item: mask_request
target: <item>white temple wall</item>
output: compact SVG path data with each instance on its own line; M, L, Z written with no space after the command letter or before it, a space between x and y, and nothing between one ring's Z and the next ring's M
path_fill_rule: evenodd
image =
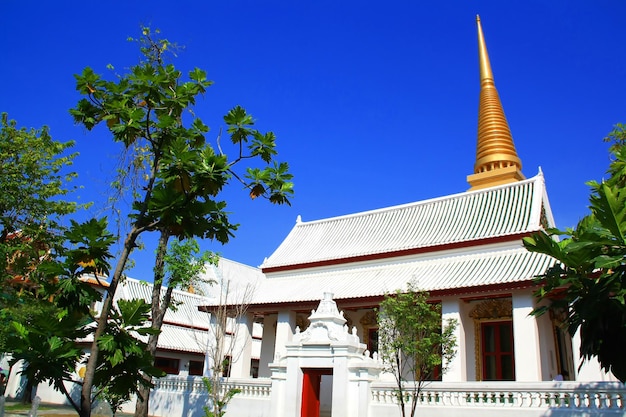
M580 351L581 342L580 337L580 330L578 330L575 335L572 341L572 347L574 355L574 366L576 370L576 380L579 381L589 382L602 381L618 381L618 379L614 377L612 373L607 373L602 370L598 361L595 357L585 361L582 366L579 366L581 362Z
M473 303L463 302L460 305L460 316L461 320L460 325L463 329L464 333L464 345L459 344L459 351L456 355L464 356L466 371L466 377L465 381L477 381L478 377L476 373L476 349L475 326L474 320L470 316L470 312L473 307Z

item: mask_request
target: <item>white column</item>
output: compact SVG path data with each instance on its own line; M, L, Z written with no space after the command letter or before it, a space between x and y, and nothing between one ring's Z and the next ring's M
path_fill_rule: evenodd
M461 314L461 305L462 301L458 299L444 299L442 302L442 330L447 325L449 320L455 320L457 323L457 327L454 333L457 345L457 353L454 357L451 362L447 364L448 370L442 376L442 381L447 382L461 382L467 380L466 357L466 350L465 329L462 315ZM445 362L443 365L446 366Z
M232 352L225 352L226 356L230 353L232 360L230 377L241 377L246 378L250 376L252 345L252 333L253 317L250 313L245 315L237 318L237 321L234 326L235 333L233 336L235 339Z
M276 329L274 356L278 355L282 356L285 355L286 351L285 347L287 343L291 341L295 332L296 314L294 311L279 311L278 313Z
M214 354L216 347L217 342L215 337L216 321L214 313L210 313L210 327L207 333L207 344L205 353L205 357L203 371L203 376L210 376L212 373L215 365L214 358Z
M259 377L271 377L271 371L268 365L273 362L276 337L277 316L273 314L271 315L265 314L263 321L263 331L261 343L261 351L259 363Z
M513 318L513 330L515 362L515 373L517 381L542 381L541 368L541 361L537 322L535 317L530 315L534 307L534 298L531 292L526 292L513 294L512 298Z

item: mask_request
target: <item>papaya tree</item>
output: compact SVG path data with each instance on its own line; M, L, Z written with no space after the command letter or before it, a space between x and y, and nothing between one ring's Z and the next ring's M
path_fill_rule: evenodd
M192 110L199 95L203 95L211 84L203 70L196 68L188 72L186 76L168 60L167 51L173 46L168 40L155 38L149 28L142 28L141 49L143 59L126 73L105 78L88 67L76 76L76 88L83 97L70 112L76 122L89 130L103 122L114 140L125 150L136 151L145 174L138 178L139 184L132 196L133 200L128 216L131 225L123 241L97 323L81 393L81 417L90 416L92 404L91 396L100 350L99 340L105 332L115 293L129 258L142 234L152 232L179 239L197 238L226 243L234 234L238 226L231 222L226 207L228 203L219 197L225 186L232 182L243 184L252 198L265 197L272 203L287 204L294 190L287 164L276 162L275 136L272 132L262 133L254 128L254 119L240 106L233 107L224 118L233 152L230 156L222 151L222 144L218 140L213 146L207 139L208 127ZM246 167L239 168L246 161Z

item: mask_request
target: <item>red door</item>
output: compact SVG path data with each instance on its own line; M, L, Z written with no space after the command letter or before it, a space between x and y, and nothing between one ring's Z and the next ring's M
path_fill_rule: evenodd
M302 369L303 373L302 405L301 408L301 417L319 417L320 413L320 391L322 375L332 375L332 369L307 368Z

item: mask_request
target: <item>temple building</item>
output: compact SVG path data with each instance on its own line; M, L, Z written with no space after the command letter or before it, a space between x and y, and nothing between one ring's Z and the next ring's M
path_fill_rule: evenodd
M535 278L555 262L552 258L525 250L522 238L555 225L542 172L526 179L497 91L481 25L477 18L480 78L477 145L474 171L467 176L469 188L456 194L384 208L311 221L299 219L275 251L257 269L225 259L207 268L204 278L192 291L174 290L175 308L167 312L158 345L156 365L169 375L156 380L150 396L150 415L176 417L204 414L203 407L212 401L200 376L213 372L217 359L224 367L219 379L238 392L226 408L226 416L275 417L385 417L398 415L396 385L379 356L378 307L386 295L411 286L430 293L430 302L441 304L441 321L456 320L457 354L419 396L419 415L443 417L466 416L499 417L504 415L534 417L552 415L623 416L626 411L626 390L612 375L603 373L594 359L579 367L580 337L568 335L562 324L567 312L553 311L538 317L529 314L537 307ZM151 285L128 278L118 289L115 300L139 298L151 300ZM67 400L53 387L41 383L36 393L46 403L63 403ZM19 366L13 366L6 396L17 398L23 382ZM78 395L81 390L68 381L66 389ZM132 414L135 402L128 402L122 410ZM1 358L0 366L8 367L8 358ZM76 379L81 377L78 365Z
M562 316L556 312L538 317L528 315L536 306L534 278L552 264L552 258L527 251L522 244L522 237L555 226L542 171L527 179L522 173L522 165L496 88L480 20L477 18L480 79L480 92L476 157L473 173L467 176L469 189L460 193L381 209L310 221L297 220L295 225L279 246L260 266L263 276L249 300L248 314L238 325L240 331L251 336L252 323L262 323L263 332L258 371L259 377L271 377L273 368L284 358L296 335L309 327L309 317L325 293L331 294L349 329L353 329L370 353L376 352L378 341L376 310L385 295L407 287L408 282L430 293L431 301L442 304L442 320L456 319L459 324L456 333L458 352L447 372L440 376L443 382L496 381L604 380L612 377L599 372L592 362L578 370L578 338L572 339L561 326ZM249 376L251 347L241 346L243 354L232 365L231 376Z

